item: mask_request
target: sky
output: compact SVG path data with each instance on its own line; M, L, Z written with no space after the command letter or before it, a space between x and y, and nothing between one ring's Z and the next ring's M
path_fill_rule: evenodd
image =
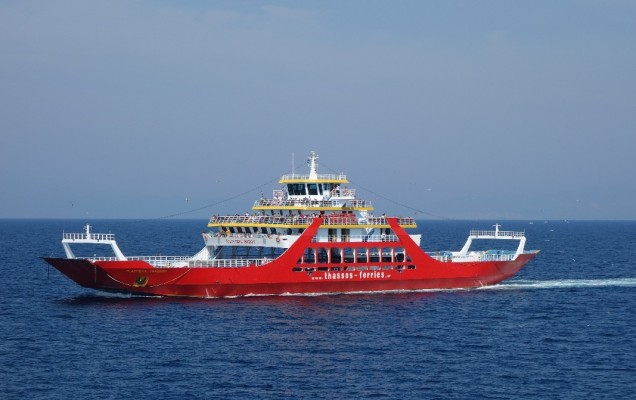
M520 1L191 1L60 1L0 0L0 218L192 218L205 220L214 214L245 213L262 193L269 198L283 173L308 173L306 160L310 150L319 153L319 173L346 172L358 198L372 201L377 212L426 219L521 219L525 220L636 219L636 0Z

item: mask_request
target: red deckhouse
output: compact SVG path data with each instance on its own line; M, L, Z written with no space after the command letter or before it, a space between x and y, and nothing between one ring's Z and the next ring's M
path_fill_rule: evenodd
M209 231L203 234L204 247L194 256L125 256L118 247L113 234L92 233L88 224L84 233L65 233L62 242L67 258L44 258L47 262L80 285L98 290L164 296L217 297L259 295L369 292L435 289L470 288L494 284L511 277L536 255L539 251L524 251L525 237L523 232L501 231L498 224L493 231L471 231L465 245L460 251L426 252L420 248L421 235L407 233L406 229L417 228L414 218L374 216L371 202L357 198L355 190L343 187L349 182L344 174L317 174L317 154L311 152L309 160L309 175L288 174L281 178L282 189L273 191L272 198L259 198L254 204L252 213L229 216L213 216L208 223ZM515 252L502 250L470 251L471 244L474 239L513 240L520 242ZM115 256L77 258L70 247L75 244L110 245Z

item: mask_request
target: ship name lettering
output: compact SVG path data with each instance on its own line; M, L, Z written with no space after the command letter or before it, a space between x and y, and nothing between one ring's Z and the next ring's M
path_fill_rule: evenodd
M355 275L351 272L325 272L324 278L328 280L347 279L353 279ZM361 280L362 279L381 279L385 278L385 271L373 271L371 272L361 272L359 276Z
M381 279L385 277L384 271L375 271L371 272L362 272L359 276L363 279L372 279L377 278Z
M353 273L349 272L334 272L336 273L325 272L325 276L324 274L325 279L352 279L353 277Z
M257 242L253 239L226 239L226 243L229 244L254 244Z

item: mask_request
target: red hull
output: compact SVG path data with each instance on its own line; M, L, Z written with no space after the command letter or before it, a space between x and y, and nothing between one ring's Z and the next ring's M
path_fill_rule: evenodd
M320 226L321 221L312 224L292 247L275 260L261 266L220 268L213 267L156 268L143 261L97 261L57 258L44 258L47 262L81 286L101 290L150 295L200 297L227 297L257 295L370 292L388 291L438 289L471 288L495 284L513 276L538 253L534 252L521 254L513 261L457 262L442 262L428 256L393 219L389 219L390 225L399 238L397 245L405 250L411 259L401 262L381 262L313 264L299 264L299 260L307 247L324 247L325 243L313 243L312 239ZM396 246L388 243L354 243L356 247ZM335 248L345 248L353 243L337 242L328 245ZM376 266L374 270L369 264Z
M416 266L415 270L358 272L312 272L287 272L290 268L279 269L272 266L240 268L201 268L159 269L142 262L127 261L104 263L113 265L101 265L83 260L71 260L59 258L45 258L46 261L81 286L101 290L151 295L201 297L225 297L259 295L366 292L437 289L471 288L495 284L511 277L533 258L535 254L526 254L511 262L443 263ZM254 278L258 276L270 278L276 276L278 280Z

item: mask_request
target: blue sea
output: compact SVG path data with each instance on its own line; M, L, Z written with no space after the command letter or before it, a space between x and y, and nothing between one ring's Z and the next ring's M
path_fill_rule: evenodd
M396 399L564 399L635 398L636 387L636 222L528 221L505 221L502 230L525 230L528 240L526 248L542 250L514 279L486 289L405 293L206 299L145 298L101 293L81 288L44 263L39 256L64 256L61 244L62 232L81 232L86 220L0 220L0 397L4 399ZM92 220L94 232L115 233L125 255L192 255L202 247L201 232L206 229L206 220L162 220L156 221ZM428 251L460 249L470 229L490 229L494 221L419 221L423 247Z

